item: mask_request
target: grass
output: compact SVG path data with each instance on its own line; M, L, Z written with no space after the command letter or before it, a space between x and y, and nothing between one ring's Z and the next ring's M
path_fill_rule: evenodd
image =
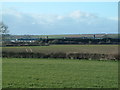
M15 58L3 58L3 88L117 88L118 86L118 62L112 61L99 61L91 60L93 61L81 60L57 59L22 59L24 58L19 59Z
M26 46L14 47L3 47L2 50L8 52L26 52L26 50L27 48L29 52L30 51L29 49L31 48L33 52L49 53L64 52L64 53L73 52L88 53L94 53L109 54L114 54L118 53L118 45L52 45L48 46L28 46L24 47Z

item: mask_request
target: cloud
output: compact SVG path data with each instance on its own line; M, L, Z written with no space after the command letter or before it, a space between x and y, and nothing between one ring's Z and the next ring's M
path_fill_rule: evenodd
M118 17L110 17L109 19L114 21L118 21L119 20Z
M64 18L64 16L62 16L58 15L57 18L59 20L65 19Z
M12 8L13 9L7 8L8 9L4 8L6 9L3 8L2 13L2 15L10 15L18 18L22 18L22 12L18 12L17 10Z
M74 12L70 13L70 17L75 19L79 19L92 18L97 18L97 16L93 14L84 12L79 10L75 10L77 11L72 11Z
M31 15L32 17L36 22L36 23L41 24L50 24L55 22L57 18L57 16L53 15L47 15L41 14L43 15L39 14L36 15L34 14Z
M70 13L70 17L72 18L79 19L88 18L96 16L89 13L83 12L79 10L75 10L77 11L72 11L74 12Z
M75 11L71 13L70 16L71 17L77 19L85 15L85 14L79 11Z
M89 13L78 10L71 12L70 13L65 15L47 14L43 14L37 13L39 14L29 13L23 13L13 9L7 9L2 12L3 20L9 27L10 32L13 34L58 34L71 33L75 34L74 33L78 34L79 33L93 33L108 32L106 33L113 32L117 32L117 22L115 18L103 18L91 13Z

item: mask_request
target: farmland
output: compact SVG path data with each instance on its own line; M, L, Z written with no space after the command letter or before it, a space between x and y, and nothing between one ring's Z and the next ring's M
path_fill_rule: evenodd
M57 58L51 57L53 58L46 58L40 57L40 53L49 54L51 55L53 53L58 53L59 55L55 54L58 56L61 54L66 53L80 53L97 54L95 53L102 54L110 54L110 56L118 53L118 45L51 45L47 46L24 46L6 47L2 47L2 52L8 52L8 56L13 56L13 57L9 58L3 58L2 62L3 66L3 74L2 72L3 77L2 80L3 88L117 88L118 86L118 61L110 60L104 60L100 61L96 59L88 60L82 59L84 58L79 59ZM18 58L13 58L15 53L17 55L18 53ZM34 57L35 54L38 55ZM22 58L21 54L22 55L24 56ZM26 55L25 59L24 55ZM22 54L19 53L24 53Z
M93 53L108 54L114 54L118 53L118 45L52 45L48 46L27 46L13 47L3 47L2 50L4 52L26 52L26 48L28 51L29 52L31 52L32 49L32 52L48 53L50 53L62 52L67 53L73 52L84 53Z
M32 59L28 58L24 59L23 58L19 59L15 58L3 58L3 88L117 88L118 86L118 62L114 61L105 61L85 60L81 60L57 59Z

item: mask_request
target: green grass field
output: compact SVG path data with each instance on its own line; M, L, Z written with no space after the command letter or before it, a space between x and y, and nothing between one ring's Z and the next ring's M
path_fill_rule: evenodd
M94 53L109 54L114 54L118 53L118 45L51 45L49 46L27 46L13 47L4 47L3 46L2 51L9 52L26 52L26 48L30 53L30 49L34 52L47 53L51 53L62 52L67 53L71 52L69 53L73 52L86 53Z
M26 59L20 58L22 59L10 58L12 59L3 58L3 88L117 88L118 86L118 62L114 61L99 61L91 60L93 61L85 60L81 60L57 59Z

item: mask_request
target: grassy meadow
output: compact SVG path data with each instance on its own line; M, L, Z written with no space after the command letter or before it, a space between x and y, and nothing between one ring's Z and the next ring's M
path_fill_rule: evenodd
M27 59L21 58L3 58L2 62L3 66L3 88L117 88L118 86L118 62L116 61L105 61L87 60L81 60L57 59L31 59L25 58Z

